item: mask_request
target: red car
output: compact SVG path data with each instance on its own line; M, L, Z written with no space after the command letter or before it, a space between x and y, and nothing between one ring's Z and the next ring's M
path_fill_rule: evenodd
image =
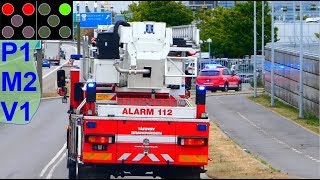
M198 76L196 80L196 84L199 85L206 86L207 90L212 90L210 91L214 92L218 90L227 91L233 89L231 90L240 91L241 89L241 78L230 71L228 68L224 67L219 67L221 68L208 69L204 69L200 71Z

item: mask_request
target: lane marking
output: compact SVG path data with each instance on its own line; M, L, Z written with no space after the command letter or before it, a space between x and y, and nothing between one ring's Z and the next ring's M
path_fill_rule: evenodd
M55 68L55 69L51 71L47 74L41 77L44 79L54 72L56 71L63 66L69 62L67 61L65 62L61 65Z
M49 167L49 166L53 164L56 160L66 148L67 144L66 142L61 149L59 151L54 157L52 160L51 158L51 160L43 169L40 174L40 177L42 177Z
M299 154L304 154L300 151L299 151L296 149L292 147L286 143L282 141L271 135L269 135L274 140L278 143L283 145L287 147L293 151ZM259 129L259 131L263 132L263 134L267 135L269 134L266 131L262 130L262 128L258 126L251 121L239 112L237 112L238 115L245 120L250 124L258 129ZM304 156L314 161L319 162L320 162L320 160L316 159L309 155L306 155Z
M66 156L66 153L64 153L58 161L52 168L48 174L46 178L46 179L50 179L52 176L56 168Z
M221 98L216 97L217 101L218 101L222 104L224 104L224 102L219 99Z
M61 65L57 67L57 68L52 71L51 71L47 74L41 77L43 78L43 79L47 77L51 74L56 71L63 66L68 63L68 60L65 61L67 62L65 62ZM72 46L69 45L69 48L67 49L71 48L75 49L73 50L76 51L76 47ZM72 52L71 54L73 54Z

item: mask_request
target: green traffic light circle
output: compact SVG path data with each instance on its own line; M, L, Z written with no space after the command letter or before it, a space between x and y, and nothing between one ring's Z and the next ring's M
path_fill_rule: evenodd
M42 26L39 30L38 33L41 38L48 38L50 36L51 32L50 28L46 26Z
M63 38L69 38L67 37L71 36L71 32L72 32L70 28L68 26L65 26L61 27L59 31L59 35Z
M50 5L46 4L48 3L43 3L39 6L38 10L41 15L45 16L49 14L51 10Z
M51 27L55 27L59 25L60 21L60 18L56 15L50 15L47 21L48 23Z
M59 10L60 14L64 15L65 16L69 15L71 12L71 6L69 4L65 3L64 3L60 5Z

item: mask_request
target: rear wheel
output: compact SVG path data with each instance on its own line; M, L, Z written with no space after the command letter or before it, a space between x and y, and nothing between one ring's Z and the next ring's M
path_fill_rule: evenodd
M68 175L69 179L76 179L77 175L76 170L76 163L74 161L68 160Z
M235 91L241 91L242 89L242 85L239 81L237 88L236 87Z
M77 179L110 179L110 175L106 173L104 173L104 171L105 170L90 166L79 166L78 169Z
M182 169L175 171L170 171L166 173L166 177L162 178L165 179L201 179L200 177L200 173L201 173L199 168L187 168L183 171Z
M225 83L223 89L222 90L223 92L227 92L228 90L228 83Z

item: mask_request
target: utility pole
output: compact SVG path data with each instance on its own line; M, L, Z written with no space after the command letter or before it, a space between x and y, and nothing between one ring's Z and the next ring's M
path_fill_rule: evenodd
M39 79L40 85L40 92L42 98L42 91L43 93L42 86L42 57L43 59L42 54L42 45L41 43L41 47L40 49L36 49L36 55L37 67L37 71Z
M300 55L299 59L300 63L300 68L299 79L300 77L299 86L299 96L300 94L299 103L299 118L304 118L304 106L303 99L304 101L303 92L303 58L303 14L302 10L303 10L302 6L302 2L300 0Z
M81 38L80 32L81 34L80 29L80 22L74 22L76 23L77 31L77 54L81 54L80 48L80 44L81 40L80 38Z
M296 46L296 25L295 27L296 23L296 4L294 0L293 2L293 10L294 18L293 16L294 30L294 49Z
M257 97L257 76L256 71L257 73L256 68L256 53L257 49L256 38L256 31L257 33L256 26L256 1L254 1L254 97Z
M262 55L262 65L261 74L262 72L261 77L262 82L264 85L264 73L265 75L264 70L264 63L265 59L264 54L264 1L262 1L262 44L261 48L263 49L261 49Z
M272 17L271 23L272 27L271 32L271 41L272 45L271 56L271 107L274 107L275 103L274 102L274 2L271 2L271 19Z

